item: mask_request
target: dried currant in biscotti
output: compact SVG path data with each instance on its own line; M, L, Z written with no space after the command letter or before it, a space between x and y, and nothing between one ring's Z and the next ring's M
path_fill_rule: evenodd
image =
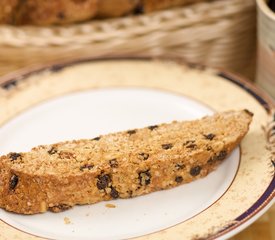
M206 150L208 151L212 151L213 150L211 146L207 146Z
M173 144L169 143L167 144L162 144L162 148L165 150L171 149L173 146Z
M151 175L149 170L145 171L139 172L138 176L139 175L138 179L139 177L139 182L141 186L145 186L150 184L151 180Z
M111 191L110 194L112 198L117 199L119 196L119 194L117 190L113 187L111 187Z
M98 178L97 181L97 187L99 190L106 189L104 188L108 187L109 183L111 182L111 178L109 174L103 174L105 175L100 175L96 178Z
M118 166L118 164L117 159L113 159L109 160L109 163L112 168L117 168Z
M89 170L93 168L95 166L92 164L85 164L79 168L81 169L79 170L83 171L84 169L88 169Z
M227 155L227 151L226 150L222 150L222 152L221 150L217 156L216 155L216 160L219 160L220 161L225 159Z
M191 143L185 146L187 147L185 148L194 149L198 146L197 145L193 143Z
M139 153L139 158L142 160L147 160L149 158L149 154L147 153Z
M151 125L153 126L148 126L148 128L149 130L153 130L158 128L158 125Z
M51 155L52 155L56 153L57 153L57 149L54 147L53 147L47 152Z
M61 212L69 209L73 207L72 206L65 204L58 204L58 205L50 207L49 208L50 211L55 212Z
M10 179L9 186L9 190L14 190L16 187L19 181L19 179L17 175L12 175Z
M136 133L136 130L129 130L126 132L130 135L132 135Z
M175 179L175 180L177 183L181 183L183 181L183 177L181 176L177 176Z
M195 140L188 140L182 145L185 146L187 148L188 148L192 149L197 147L196 143L195 145Z
M21 154L19 153L13 152L9 154L9 158L13 161L18 160L16 159L21 158Z
M192 168L191 167L190 174L192 176L196 176L200 174L201 168L200 166L196 166Z
M94 138L91 140L98 141L99 141L101 137L100 138L99 136Z
M213 140L215 136L215 134L211 133L205 135L204 133L204 137L209 140Z

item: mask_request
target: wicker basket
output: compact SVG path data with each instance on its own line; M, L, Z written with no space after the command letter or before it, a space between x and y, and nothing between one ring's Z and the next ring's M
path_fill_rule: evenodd
M78 57L125 55L182 56L189 62L200 63L224 68L240 72L250 66L251 60L255 55L255 0L216 0L207 2L198 3L191 6L157 12L147 15L133 16L108 20L96 21L63 27L17 27L4 25L0 26L0 75L24 66Z

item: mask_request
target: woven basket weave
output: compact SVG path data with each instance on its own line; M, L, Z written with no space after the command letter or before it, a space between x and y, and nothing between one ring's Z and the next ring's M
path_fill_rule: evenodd
M157 12L152 14L97 21L63 27L17 27L4 25L0 26L0 75L24 66L60 60L83 57L100 56L125 55L182 56L188 61L226 68L235 71L240 71L247 68L255 53L255 5L254 0L217 0L208 2L197 3L190 6Z

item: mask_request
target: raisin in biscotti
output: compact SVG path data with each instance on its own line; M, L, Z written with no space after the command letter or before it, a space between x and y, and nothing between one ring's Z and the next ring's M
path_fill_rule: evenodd
M10 153L0 158L0 207L10 211L26 214L31 214L43 212L50 210L54 212L65 210L77 204L90 204L105 200L120 198L128 198L152 192L177 186L205 176L224 160L239 143L247 132L253 115L247 110L242 111L231 111L217 114L193 121L173 122L169 124L163 124L101 136L91 139L71 141L49 145L39 146L26 153Z

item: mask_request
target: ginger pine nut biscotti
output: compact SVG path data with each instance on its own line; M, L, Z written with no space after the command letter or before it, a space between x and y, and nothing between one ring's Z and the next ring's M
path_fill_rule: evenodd
M120 198L128 198L177 186L205 176L230 154L233 149L238 145L248 130L253 114L246 110L240 111L229 111L205 117L199 120L178 122L158 125L100 136L92 139L70 141L49 145L39 146L26 153L10 153L0 158L0 207L12 212L27 214L41 213L49 210L55 212L63 211L77 204L90 204L105 200Z

